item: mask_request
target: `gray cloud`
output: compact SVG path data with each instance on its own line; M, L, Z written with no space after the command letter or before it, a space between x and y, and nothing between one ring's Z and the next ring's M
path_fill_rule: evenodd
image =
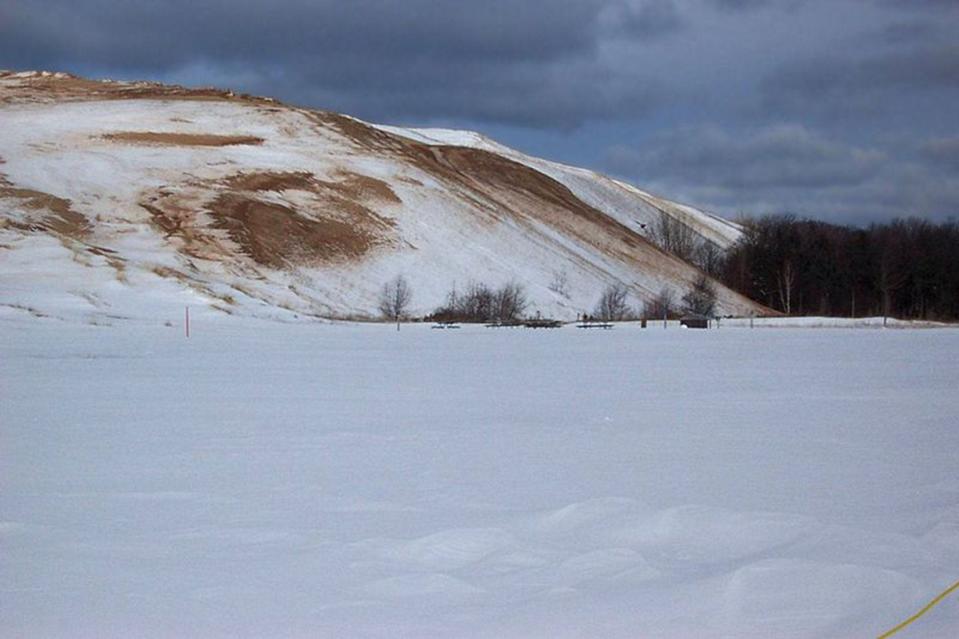
M709 0L710 4L722 10L733 11L739 11L753 9L771 4L770 0Z
M920 152L924 159L937 167L954 172L959 172L959 137L945 138L930 140L921 145Z
M739 12L770 8L783 8L789 10L794 10L805 4L809 0L706 0L706 3L719 10L729 12Z
M685 24L676 5L673 0L620 0L606 5L599 15L599 26L607 32L614 35L638 36L644 38L654 38L666 36L680 30Z
M954 0L875 0L880 4L884 5L892 9L909 12L923 12L931 9L936 10L946 10L954 12L958 9Z
M863 148L838 141L798 125L780 125L742 132L727 131L715 126L675 130L654 136L640 149L618 145L609 149L606 160L608 170L726 213L745 211L778 213L789 212L818 217L828 210L835 219L854 223L914 214L948 218L959 208L959 179L936 179L918 163L899 159L879 149ZM959 160L959 139L933 141L925 146L926 152L940 159Z
M269 4L247 0L205 2L117 3L112 0L41 0L14 6L0 38L0 58L13 61L13 66L96 71L127 77L193 78L203 69L215 78L234 78L241 84L236 89L274 94L289 100L336 109L350 109L357 115L379 119L444 116L567 128L591 119L643 114L662 94L651 80L634 82L629 71L602 63L596 54L602 38L652 38L680 27L672 0L590 0L558 4L545 11L538 5L507 0L491 0L481 3L369 0L348 2L289 0Z
M610 158L611 168L620 172L631 165L634 173L655 178L672 177L734 190L777 188L805 189L859 184L877 172L884 159L882 152L851 147L835 142L795 124L770 127L746 134L734 134L716 127L677 130L656 136L645 151L637 153L625 149L614 150Z
M818 57L785 65L765 77L761 85L765 99L775 109L822 109L874 111L901 106L901 97L910 98L901 92L936 92L959 93L959 46L951 45L917 48L860 58ZM888 94L892 99L885 101L876 100Z
M869 34L867 39L877 43L894 46L918 44L938 40L943 34L941 24L929 19L914 19L897 21L884 25L873 33Z
M119 50L129 55L125 60L114 61L149 68L165 68L181 60L204 56L232 59L298 59L324 53L377 56L396 55L409 59L441 54L456 59L540 59L581 51L593 45L591 33L582 26L592 24L602 4L599 0L571 3L544 15L525 3L497 0L481 3L437 3L426 0L410 0L400 3L383 0L357 0L347 3L330 0L282 0L271 3L243 0L139 2L38 0L14 7L9 16L8 31L4 54L15 53L16 47L38 41L47 58L66 56L103 62Z

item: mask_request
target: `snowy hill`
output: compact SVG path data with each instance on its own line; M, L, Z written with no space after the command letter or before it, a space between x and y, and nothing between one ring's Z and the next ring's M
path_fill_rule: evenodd
M301 315L342 318L374 316L381 284L402 273L414 288L413 312L424 315L440 304L452 288L478 282L496 286L512 281L524 285L534 312L565 318L592 310L604 286L617 282L627 285L637 308L667 287L678 299L699 275L698 269L660 250L645 237L643 228L664 212L690 226L698 236L724 248L740 235L735 225L687 206L672 203L596 173L527 156L471 132L382 128L339 114L294 108L266 99L210 89L193 89L149 83L97 82L64 74L0 72L0 283L2 312L108 321L117 318L163 319L189 305L233 314L285 318ZM720 313L729 314L763 313L766 309L717 284Z
M375 125L379 128L427 144L471 147L493 152L530 167L556 180L568 188L579 199L631 228L636 228L636 224L655 225L663 213L691 228L695 235L726 249L736 242L742 234L740 226L725 219L691 207L657 197L634 186L590 170L532 157L500 144L476 132L445 129L415 129Z

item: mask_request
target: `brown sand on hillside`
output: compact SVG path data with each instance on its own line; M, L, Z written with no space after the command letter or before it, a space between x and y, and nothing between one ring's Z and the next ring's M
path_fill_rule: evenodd
M13 77L16 72L0 72L0 103L59 102L69 102L99 100L149 99L204 101L231 101L265 105L276 104L273 99L209 87L193 88L149 82L124 82L88 79L64 73L36 73L27 77Z
M430 175L445 182L471 201L482 215L476 221L488 224L496 224L510 218L522 221L537 221L594 246L603 252L614 252L618 258L635 262L676 261L674 257L662 251L641 235L580 200L564 185L552 178L525 165L489 151L467 147L423 144L376 128L346 116L325 112L313 114L314 121L339 133L361 148L387 154L406 164L411 164Z
M297 263L315 263L359 259L377 245L389 242L393 232L393 222L377 214L368 206L374 202L393 204L401 202L385 182L370 177L343 171L336 175L337 181L322 180L307 172L245 172L230 177L222 182L234 191L222 194L209 205L209 213L215 219L214 227L227 230L231 239L258 263L278 268ZM262 201L255 196L258 191L283 191L287 189L305 191L311 194L312 205L298 210L291 205Z
M26 223L8 222L12 226L30 231L39 230L48 230L75 239L83 240L90 233L90 226L87 218L73 209L71 201L45 192L14 186L0 173L0 199L7 198L16 200L19 206L31 212L37 212L37 216L30 215Z
M337 171L334 175L334 180L322 180L309 172L245 171L222 180L223 185L233 190L260 192L265 191L281 192L287 190L297 190L310 192L323 197L333 196L347 200L360 201L372 200L387 203L399 204L401 201L389 185L382 180L348 171Z
M213 227L227 231L231 239L239 245L243 251L258 263L278 269L294 264L357 258L370 250L376 240L364 227L353 220L345 221L328 218L311 218L300 214L291 207L262 201L236 194L223 194L210 204L210 213L215 221Z
M300 172L252 171L248 171L233 175L223 180L223 184L230 189L246 191L274 191L278 192L290 189L310 191L314 188L316 180L312 173L304 171Z
M112 141L134 144L169 146L203 146L218 147L234 145L260 145L264 140L256 136L238 135L195 134L181 133L155 132L117 132L100 136L100 138Z
M150 213L153 223L169 237L179 238L183 243L180 250L189 255L206 259L221 259L231 252L221 241L227 237L245 254L259 264L280 269L302 264L313 265L360 259L376 246L391 244L394 240L393 222L369 208L374 204L393 204L401 202L386 183L370 177L347 172L336 173L337 181L322 180L308 172L248 171L232 175L204 186L218 195L203 203L187 200L181 192L160 191L147 201L141 201L140 206ZM301 191L304 195L280 202L263 199L262 192Z

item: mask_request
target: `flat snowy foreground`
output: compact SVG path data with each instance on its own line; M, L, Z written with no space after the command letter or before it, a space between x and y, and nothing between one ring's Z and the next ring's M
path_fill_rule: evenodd
M248 320L199 318L188 341L178 329L129 324L108 328L39 320L4 320L0 329L0 636L45 637L873 637L905 619L959 577L959 392L959 330L737 329L699 331L621 326L613 330L431 329L427 326L288 325ZM953 596L903 632L901 638L959 636L959 599Z

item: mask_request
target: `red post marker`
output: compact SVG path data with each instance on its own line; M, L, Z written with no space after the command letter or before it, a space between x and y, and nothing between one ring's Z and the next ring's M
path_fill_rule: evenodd
M188 305L185 309L185 334L188 339L190 335L190 324L189 309Z

